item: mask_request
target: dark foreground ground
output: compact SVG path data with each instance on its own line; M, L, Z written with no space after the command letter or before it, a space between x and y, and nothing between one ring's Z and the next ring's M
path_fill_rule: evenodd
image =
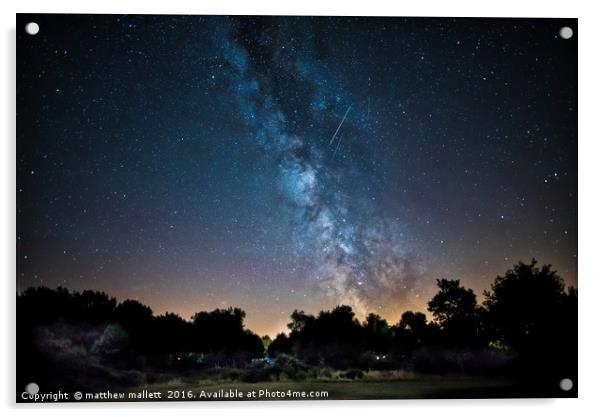
M416 377L405 379L382 380L374 379L348 380L299 380L258 382L222 381L201 380L190 377L183 379L175 379L165 383L125 388L118 388L99 391L80 391L82 397L78 400L76 392L67 392L67 397L59 401L254 401L303 400L309 401L338 400L414 399L440 399L570 397L577 396L575 391L566 393L557 388L519 384L509 379L474 377L447 377ZM26 398L17 398L18 402L31 402ZM48 398L45 402L53 401Z
M506 397L514 388L511 382L498 380L467 378L427 378L423 379L391 380L380 381L376 380L330 381L311 380L307 381L274 381L254 383L234 382L212 382L184 383L169 385L158 385L151 388L163 391L173 389L207 394L214 393L218 395L234 390L240 391L244 396L239 399L290 400L304 399L313 400L336 399L340 400L365 399L405 399L428 398L465 398ZM262 397L252 397L253 395Z

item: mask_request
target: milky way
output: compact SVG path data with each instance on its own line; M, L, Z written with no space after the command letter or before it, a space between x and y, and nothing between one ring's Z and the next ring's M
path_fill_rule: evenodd
M313 312L339 304L350 304L360 317L372 310L395 322L406 309L424 310L437 278L457 278L480 294L497 276L518 261L534 258L553 265L568 284L576 285L576 37L576 21L555 19L443 19L177 16L19 16L19 24L34 20L41 25L37 36L18 33L17 129L18 133L18 288L39 285L100 289L121 298L138 298L158 312L174 311L187 318L196 311L235 305L245 309L249 328L272 334L283 329L294 308ZM574 28L575 37L568 41L557 36L560 26Z
M318 81L309 77L304 62L315 62L317 58L311 47L302 48L304 57L291 65L286 76L293 80L287 87L289 95L298 90L308 89L314 91L305 103L300 99L302 108L315 108L315 115L310 113L309 124L321 122L335 126L343 108L347 108L326 147L324 139L307 134L299 135L287 128L288 116L272 95L274 78L283 76L280 72L291 57L278 55L278 50L269 52L262 60L269 62L267 71L260 71L254 64L250 53L233 40L235 28L229 26L217 30L216 48L227 63L223 73L231 79L232 93L237 99L241 116L246 122L251 134L273 157L279 168L279 181L287 201L294 209L296 228L292 238L297 240L299 250L295 255L313 259L313 269L307 273L335 304L344 303L349 304L362 315L375 306L381 306L386 302L402 303L414 291L418 276L416 268L403 249L403 238L401 234L386 233L385 224L392 224L392 220L380 217L366 195L358 200L351 200L345 193L341 184L350 182L343 171L341 182L334 181L327 156L338 151L339 142L332 146L350 112L353 103L351 97L345 97L343 85L338 85L326 70ZM360 120L351 132L358 140L371 141ZM355 215L349 213L347 204L354 204L360 207ZM315 42L310 32L301 42ZM278 36L289 36L295 40L295 33L287 33L286 29ZM354 124L352 116L348 124Z

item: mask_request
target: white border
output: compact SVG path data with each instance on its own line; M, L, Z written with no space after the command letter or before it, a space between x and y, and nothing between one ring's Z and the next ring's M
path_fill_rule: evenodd
M440 0L403 2L391 0L351 1L304 0L295 2L252 0L193 1L177 0L103 0L98 2L59 0L22 0L0 3L1 10L2 32L0 123L4 133L0 150L1 229L2 235L0 254L3 269L2 316L2 339L1 346L4 375L0 376L0 404L11 415L80 415L84 412L88 415L164 415L169 409L176 408L178 415L243 415L247 416L329 414L360 416L373 409L397 415L452 416L506 416L510 413L540 412L550 416L591 415L600 411L597 400L600 383L600 304L602 274L598 262L601 232L600 207L600 158L602 154L599 103L602 92L600 86L601 62L600 9L595 2L548 0L544 2L509 0L495 2L462 0ZM579 349L579 400L495 400L345 401L287 403L173 403L67 405L25 406L15 405L14 368L15 218L15 12L78 13L213 14L355 15L511 17L579 17L579 299L580 324Z

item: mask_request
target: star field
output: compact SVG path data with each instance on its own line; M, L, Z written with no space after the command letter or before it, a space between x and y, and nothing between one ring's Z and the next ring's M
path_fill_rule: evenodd
M136 298L151 306L155 312L174 311L187 318L196 311L235 305L247 311L247 326L262 334L282 331L293 308L314 312L340 303L351 304L360 315L373 310L394 322L407 309L424 310L439 277L459 279L478 294L516 262L533 258L552 264L569 285L577 284L577 38L561 39L557 30L568 25L577 33L576 19L468 19L66 15L18 15L18 29L33 20L41 25L36 36L17 32L17 242L18 290L37 285L102 290L121 298Z

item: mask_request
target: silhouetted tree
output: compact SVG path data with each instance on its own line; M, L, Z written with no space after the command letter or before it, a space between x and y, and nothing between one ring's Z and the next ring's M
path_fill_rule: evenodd
M147 322L151 323L153 316L153 312L151 308L136 300L127 299L119 304L116 309L116 315L118 320L127 327L132 327Z
M32 287L24 291L17 299L18 316L20 321L36 325L52 323L60 319L67 322L89 322L100 323L114 319L113 315L116 304L116 300L101 292L88 291L71 293L67 289L60 287L53 289L45 287Z
M128 299L117 305L115 313L117 321L124 327L130 337L131 347L139 352L152 352L154 347L153 332L153 313L152 309L136 300Z
M427 345L431 345L436 341L437 333L439 329L434 323L428 323L424 313L418 312L407 311L402 314L400 321L394 330L396 349L405 355L409 354L420 347Z
M193 316L194 343L195 349L204 352L211 352L218 363L228 363L235 364L262 356L264 348L260 337L245 329L243 324L245 312L238 308L231 308L225 309L217 309L210 312L199 312Z
M291 330L290 338L293 346L293 350L300 358L312 363L324 363L337 367L344 367L355 363L365 348L365 342L363 337L363 329L349 305L336 306L332 311L320 311L317 317L295 310L291 317L292 321L288 326Z
M363 325L366 343L366 348L371 351L378 353L384 353L390 351L393 335L391 329L387 322L378 315L373 313L369 313Z
M164 353L172 353L185 352L192 349L191 336L192 338L192 325L176 314L172 313L166 313L155 318L154 322L153 351Z
M315 317L310 315L305 314L304 311L300 311L295 309L291 315L291 322L286 325L291 331L291 333L300 333L308 324L311 325L315 322Z
M264 352L267 353L269 345L272 343L272 340L270 336L269 335L265 335L261 337L262 343L264 348Z
M447 344L458 345L470 345L475 344L479 340L480 332L481 313L476 301L476 296L471 289L467 289L461 286L459 280L437 279L438 292L428 303L428 310L433 314L435 321L441 328L444 340Z
M489 291L485 292L485 304L494 333L501 341L515 350L521 355L521 366L523 370L533 373L546 374L552 372L563 378L576 374L577 342L577 293L572 288L566 293L563 281L549 265L543 265L540 270L537 266L537 261L533 259L529 264L520 262L502 276L498 276ZM531 371L536 367L536 372Z
M242 342L239 348L239 352L242 352L241 359L245 361L255 358L261 358L264 354L264 344L262 340L259 336L248 329L245 329L243 333Z
M73 293L72 298L78 320L87 322L93 324L105 323L114 319L114 314L117 304L115 299L102 292L88 290L84 290L81 294Z
M278 355L283 353L290 354L292 351L292 343L290 338L283 333L279 333L275 338L270 344L267 351L269 356L274 357Z

